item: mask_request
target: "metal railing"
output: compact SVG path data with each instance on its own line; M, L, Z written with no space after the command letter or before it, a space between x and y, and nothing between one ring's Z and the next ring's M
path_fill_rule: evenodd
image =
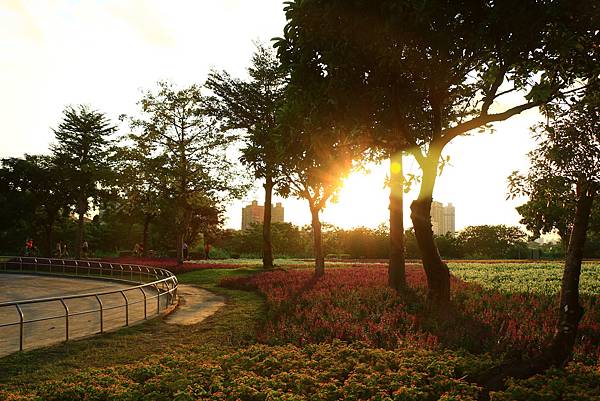
M138 265L114 263L98 261L89 261L28 257L12 257L0 262L0 272L46 275L70 277L80 277L109 280L126 283L132 285L121 289L62 296L20 300L5 302L0 302L0 311L7 308L14 308L18 316L18 321L6 323L0 322L0 329L19 325L19 351L24 349L25 328L27 324L42 322L58 319L64 319L65 330L64 341L70 341L70 323L72 318L83 315L98 314L99 318L99 331L84 334L87 335L105 332L105 317L108 311L125 308L124 324L117 324L115 328L129 326L130 322L130 311L133 306L143 303L143 321L150 317L148 311L149 303L156 302L156 316L172 308L177 302L177 278L170 271L159 268ZM27 319L24 310L26 306L55 304L59 302L64 313L57 315L43 316ZM96 308L79 311L71 311L67 301L91 299L97 304ZM115 305L105 305L103 298L117 294L121 296L123 302ZM129 296L133 291L142 296L140 300L134 300Z

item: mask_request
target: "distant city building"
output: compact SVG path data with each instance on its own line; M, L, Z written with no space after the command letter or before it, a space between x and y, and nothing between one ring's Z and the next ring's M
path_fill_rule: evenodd
M439 202L433 201L431 207L432 227L434 235L444 235L447 233L455 234L455 207L450 203L446 206Z
M242 209L242 222L241 229L244 230L248 229L252 224L262 224L264 217L264 206L258 205L257 201L253 201L250 205L248 205ZM279 201L274 207L272 204L272 222L276 223L279 222L284 222L284 209L281 203Z

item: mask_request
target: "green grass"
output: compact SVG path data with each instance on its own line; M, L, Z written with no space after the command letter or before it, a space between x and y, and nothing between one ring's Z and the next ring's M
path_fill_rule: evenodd
M217 287L218 282L224 277L254 274L260 270L254 269L205 269L183 274L179 278L181 283L192 284L207 289L226 297L226 306L204 321L196 325L188 326L167 325L161 318L139 325L95 337L15 354L0 359L0 386L5 385L12 387L31 387L46 380L56 380L85 368L99 368L132 363L148 358L155 358L172 353L199 353L211 358L254 342L256 330L260 325L265 314L263 298L254 293Z
M465 281L476 282L486 288L510 293L519 292L530 292L551 295L560 292L563 269L563 262L546 262L518 264L514 263L487 263L465 262L449 262L448 265L452 273ZM590 295L596 295L600 293L600 265L596 262L583 263L580 284L580 293Z

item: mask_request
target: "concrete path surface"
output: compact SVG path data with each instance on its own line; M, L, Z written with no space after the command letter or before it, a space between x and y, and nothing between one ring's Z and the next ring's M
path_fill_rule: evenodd
M159 310L156 290L151 288L127 290L131 285L111 281L18 274L0 274L0 303L18 300L61 296L108 291L122 290L130 306L125 307L125 297L120 293L99 296L103 308L102 317L99 308L99 303L95 296L64 301L69 310L68 333L69 339L85 337L104 331L108 331L125 326L127 318L130 325L140 322L157 314ZM67 321L64 307L60 301L34 304L25 304L21 306L25 321L50 318L46 320L30 322L23 325L23 349L35 348L65 341L67 337ZM15 306L0 307L0 337L0 357L18 351L20 334L19 313ZM169 300L167 296L163 295L160 298L160 310L165 309Z
M191 285L178 284L179 307L174 312L165 318L165 321L170 324L185 325L190 325L197 324L216 312L225 305L225 298L208 291Z

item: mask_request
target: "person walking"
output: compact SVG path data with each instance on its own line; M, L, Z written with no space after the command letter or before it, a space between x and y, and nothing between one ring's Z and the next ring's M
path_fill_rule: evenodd
M59 240L56 245L55 254L56 257L58 258L62 258L62 248L61 241Z
M32 239L28 239L26 242L25 251L25 256L33 256L34 254L34 246L33 241Z
M67 248L67 243L64 243L63 246L62 254L65 258L69 257L68 246Z
M184 260L188 260L189 252L188 246L186 242L184 242L183 245L183 258Z
M209 260L211 245L207 242L205 242L204 249L205 255L205 259Z
M86 240L84 240L84 242L82 244L82 257L87 259L88 255L89 246Z

